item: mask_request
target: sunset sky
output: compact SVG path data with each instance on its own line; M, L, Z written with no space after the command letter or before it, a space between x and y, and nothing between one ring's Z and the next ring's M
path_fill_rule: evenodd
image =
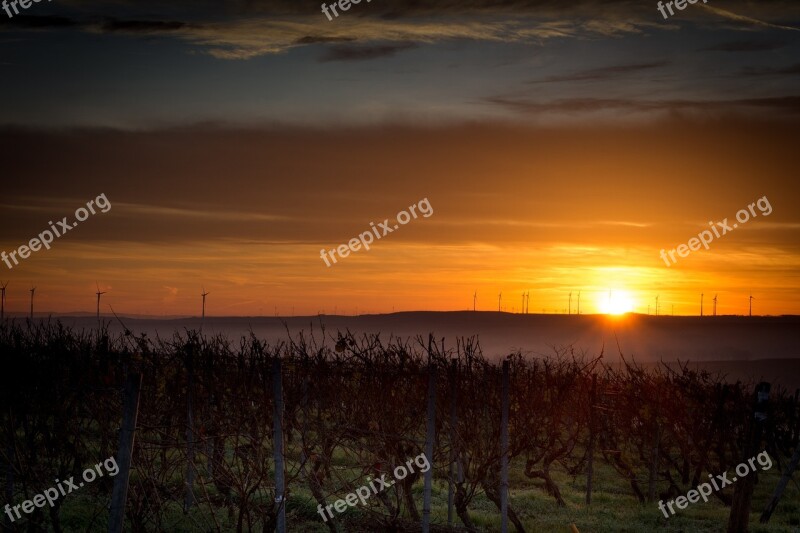
M610 293L630 298L632 311L654 313L657 295L662 313L698 314L701 292L709 313L713 296L719 294L718 314L746 314L751 293L754 314L800 314L800 150L800 5L795 1L699 2L665 21L652 2L442 1L430 6L410 1L363 1L331 22L320 12L320 2L274 1L203 2L56 0L34 4L11 20L0 10L0 171L2 175L0 249L10 253L102 193L113 205L10 269L0 262L0 281L9 281L5 310L27 313L30 287L35 285L37 312L94 312L96 283L105 291L102 312L156 315L199 315L202 288L208 290L208 315L263 315L471 309L475 290L480 310L496 310L501 290L504 310L519 312L522 292L530 292L530 312L565 312L569 293L581 291L581 312L600 312ZM426 197L434 210L327 268L319 250L335 248ZM660 256L725 218L733 225L737 211L766 196L773 212L755 217L668 268Z

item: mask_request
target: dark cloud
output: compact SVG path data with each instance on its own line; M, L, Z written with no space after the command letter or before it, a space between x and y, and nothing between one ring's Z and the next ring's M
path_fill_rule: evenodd
M294 41L297 44L306 45L323 43L344 42L351 42L356 40L354 37L334 36L308 35Z
M101 23L100 29L105 32L126 32L139 33L168 32L183 29L191 26L187 23L178 21L138 20L130 20L108 19Z
M319 60L320 62L339 61L360 61L392 56L401 51L415 47L415 43L405 43L370 46L335 46L330 48Z
M783 40L745 40L743 41L733 41L722 43L712 46L698 49L698 51L710 51L733 52L767 51L779 49L788 45L788 42Z
M435 14L446 14L470 12L519 12L532 13L547 10L583 10L592 8L613 6L628 7L638 5L634 0L567 0L556 2L549 0L440 0L434 2L425 2L418 0L374 1L368 4L367 0L360 0L358 7L367 7L382 18L393 19L408 16ZM320 0L239 0L238 10L242 11L259 12L300 13L320 13ZM333 0L327 0L327 4L333 3Z
M800 63L796 63L796 64L784 67L747 67L742 70L741 75L746 76L758 77L759 76L794 76L800 74Z
M585 113L611 110L637 112L653 112L657 111L674 112L695 110L707 112L711 111L721 114L733 112L755 107L770 110L784 114L793 114L800 113L800 96L784 96L777 97L741 99L717 101L705 100L640 100L605 98L577 98L561 99L548 102L538 102L519 98L497 97L486 97L483 101L517 112L532 114L549 112L570 113Z
M668 66L671 62L665 61L647 63L622 65L597 68L565 75L551 76L542 80L534 80L533 83L543 83L574 81L581 81L602 80L616 77L627 74Z
M353 18L368 17L391 20L422 16L457 16L461 14L514 16L519 15L549 16L569 14L591 17L612 11L621 16L633 9L643 10L640 3L630 0L567 0L560 2L549 0L476 0L463 2L458 0L438 0L434 2L423 2L419 0L403 0L395 1L377 0L369 2L361 0L358 5L353 4L345 16ZM110 14L109 8L115 10L116 17L123 13L132 18L149 18L160 12L179 19L215 20L239 17L266 16L274 17L293 16L323 17L320 7L323 0L233 0L222 2L211 0L156 0L145 2L130 0L113 0L110 4L105 0L61 0L70 3L71 7L80 6L81 11ZM336 0L324 0L327 5Z
M70 28L82 25L77 21L67 17L57 16L27 16L14 17L12 20L4 17L0 18L0 29L13 29L17 28L24 29L41 29L64 28Z
M738 105L751 106L771 109L776 110L781 110L790 113L800 113L800 96L786 96L782 97L758 98L737 100L730 102Z
M528 43L557 38L591 38L653 33L675 28L667 24L654 23L653 9L633 0L445 0L427 3L417 0L360 2L339 19L330 21L321 13L319 0L234 0L228 2L164 0L143 3L132 0L114 0L110 6L97 0L63 0L61 7L91 14L76 20L64 17L28 17L0 22L0 29L14 26L23 30L70 27L94 33L141 35L164 34L191 43L215 58L237 60L285 52L296 46L325 43L365 42L372 46L364 48L332 48L320 61L359 61L391 56L406 48L404 42L435 43L445 40L464 39L479 41ZM721 19L758 26L760 30L788 28L773 22L798 20L799 5L785 0L762 0L757 6L738 0L729 3L738 12L707 8L698 21L718 25ZM614 66L546 78L545 82L578 81L611 78L664 66L647 58L638 64ZM724 43L708 49L714 50L766 49L783 44L770 35L761 35L762 41Z
M472 15L521 16L547 17L562 16L572 20L589 20L607 18L622 20L640 19L649 24L659 18L654 5L636 0L438 0L434 1L412 0L376 0L369 3L363 0L352 7L346 15L352 17L373 17L385 20L396 20L415 17ZM224 10L241 13L313 15L320 13L320 0L234 0L230 2L213 4L213 10L224 4ZM750 0L715 0L716 6L731 10L730 16L740 12L747 15L763 14L770 19L796 20L797 0L761 0L755 3ZM741 24L751 24L758 21L740 17L737 21ZM196 3L189 0L179 0L195 9ZM325 0L325 4L332 4L335 0ZM717 12L715 17L724 16L721 12Z
M527 113L539 113L551 111L568 112L582 112L625 108L640 104L630 100L620 99L579 98L563 99L547 102L538 102L520 98L498 97L490 97L484 99L485 102L506 108L511 111Z
M138 33L147 33L168 32L197 26L185 22L175 21L145 20L127 20L112 18L107 18L99 22L97 19L81 20L60 16L25 16L12 19L0 19L0 28L7 27L7 29L19 28L28 29L48 29L71 28L98 30L107 33L119 32Z

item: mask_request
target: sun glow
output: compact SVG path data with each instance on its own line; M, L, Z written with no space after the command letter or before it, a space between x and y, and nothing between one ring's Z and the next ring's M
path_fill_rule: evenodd
M616 315L621 315L630 312L634 309L634 304L633 299L627 291L608 291L610 292L600 296L598 302L598 306L601 312L605 314Z

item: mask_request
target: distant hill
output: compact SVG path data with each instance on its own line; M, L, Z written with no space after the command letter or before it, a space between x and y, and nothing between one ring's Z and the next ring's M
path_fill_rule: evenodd
M610 317L602 315L520 314L460 311L456 312L408 312L378 315L344 316L325 315L305 317L206 317L204 330L209 333L222 333L232 337L247 335L251 329L259 337L275 340L286 338L286 327L294 334L301 330L310 331L311 327L320 336L320 324L325 326L327 336L348 329L354 333L381 333L383 340L392 335L404 337L433 334L438 342L444 336L447 346L454 346L456 337L478 336L485 355L491 358L504 356L517 349L528 355L552 355L555 347L574 346L575 350L596 356L603 351L608 361L616 361L620 352L641 362L684 360L699 361L750 361L764 359L797 359L800 365L800 316L750 317L733 316L703 317L658 316L633 314L622 317ZM200 317L166 319L124 317L123 321L132 331L164 336L185 328L196 329L200 327ZM63 323L91 329L96 326L94 317L62 316ZM118 332L121 326L111 317L111 329Z

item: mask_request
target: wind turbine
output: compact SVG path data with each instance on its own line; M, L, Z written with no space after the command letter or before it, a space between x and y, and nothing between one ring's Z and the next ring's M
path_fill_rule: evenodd
M713 299L714 304L713 309L713 316L716 316L717 306L717 295L716 293Z
M477 291L475 291L473 297L473 311L476 311L476 305L477 295Z
M101 292L99 289L99 285L96 281L97 293L96 292L97 297L97 317L98 323L100 320L100 299L101 295L106 293L106 291Z
M658 305L659 295L657 295L655 299L655 304L656 302L655 309L655 315L658 316Z
M32 319L33 321L33 303L36 287L32 287L30 290L31 294L30 314L31 321Z
M569 295L568 312L569 315L571 315L571 306L572 296L572 292L570 292Z
M502 311L501 310L501 304L502 296L502 292L499 293L498 304L498 312Z
M752 302L754 299L754 298L751 293L749 297L749 316L752 317Z
M705 294L701 293L701 304L700 315L702 318L703 314L703 301L704 295Z
M579 316L580 312L580 296L581 292L579 290L578 294L577 303L577 313Z
M8 282L4 282L0 287L1 296L0 297L0 320L1 322L4 318L4 313L5 295L6 289Z
M206 292L203 286L203 292L201 293L202 299L202 310L201 321L204 320L205 312L205 308L206 296L210 294L211 293Z

